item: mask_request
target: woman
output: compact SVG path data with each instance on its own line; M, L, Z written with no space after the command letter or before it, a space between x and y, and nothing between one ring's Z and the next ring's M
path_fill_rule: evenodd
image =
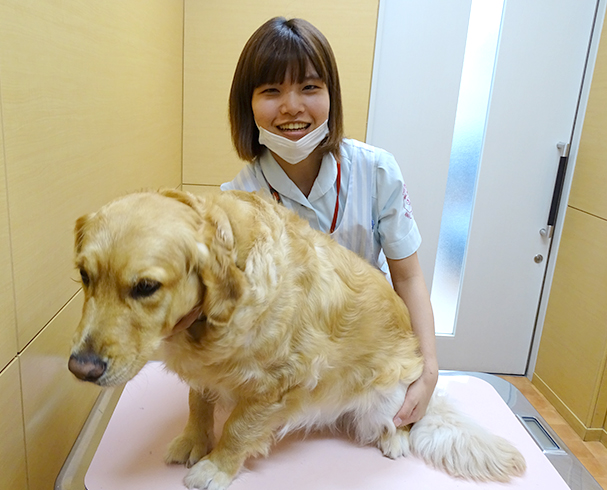
M331 234L334 239L384 271L409 309L413 329L419 338L424 361L423 375L410 386L403 405L394 418L395 426L402 426L418 421L424 414L438 378L433 315L428 293L416 253L421 241L399 167L390 153L357 141L344 138L341 94L337 67L331 47L321 32L305 20L276 17L263 24L251 37L245 46L236 67L230 94L229 109L233 143L240 157L249 163L233 181L222 185L222 190L235 189L250 191L267 190L279 201L309 221L312 227Z

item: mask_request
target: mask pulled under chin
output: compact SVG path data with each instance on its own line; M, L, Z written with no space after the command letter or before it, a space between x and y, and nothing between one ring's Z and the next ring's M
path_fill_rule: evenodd
M259 133L259 143L263 145L286 161L291 164L296 164L302 161L309 156L329 133L328 124L328 119L317 128L308 134L298 140L294 141L268 131L258 125Z

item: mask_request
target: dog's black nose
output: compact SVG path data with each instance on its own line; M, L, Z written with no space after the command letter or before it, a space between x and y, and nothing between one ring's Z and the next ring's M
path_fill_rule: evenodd
M84 381L95 382L103 375L107 367L107 363L100 359L97 355L90 353L85 353L81 354L71 354L68 364L68 368L75 376Z

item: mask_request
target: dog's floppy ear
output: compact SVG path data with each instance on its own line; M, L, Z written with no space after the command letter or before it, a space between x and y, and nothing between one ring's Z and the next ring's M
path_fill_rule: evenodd
M82 248L82 244L87 225L93 215L94 214L88 214L80 217L76 220L74 231L75 241L74 245L76 254L80 253Z
M208 322L218 324L224 324L228 322L235 308L243 293L246 280L243 271L238 268L236 263L237 255L232 227L227 213L218 205L213 198L199 198L189 193L175 190L161 190L160 194L178 201L192 208L200 219L199 228L195 233L197 244L197 269L205 289L202 308Z
M191 207L196 210L198 209L198 203L193 195L187 192L170 189L164 189L157 192L162 195L176 200Z
M233 233L229 218L225 211L215 204L210 203L205 209L203 216L203 227L201 235L202 240L198 242L199 260L199 272L206 290L205 297L203 301L203 310L209 321L222 324L227 323L243 293L246 281L243 271L239 269L236 262L237 258Z

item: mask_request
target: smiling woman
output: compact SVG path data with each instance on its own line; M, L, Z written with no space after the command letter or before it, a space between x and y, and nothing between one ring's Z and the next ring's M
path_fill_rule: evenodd
M438 375L434 341L434 327L429 298L416 254L421 239L411 212L410 201L397 163L389 152L343 137L341 92L336 61L328 41L321 32L305 20L274 17L258 28L244 46L235 71L230 94L230 120L233 142L239 156L250 163L230 182L223 185L222 189L269 192L275 199L307 220L312 227L328 233L340 244L353 251L392 278L394 288L411 312L414 331L420 339L425 362L422 376L409 389L403 406L394 419L396 425L405 425L419 420L424 414Z

